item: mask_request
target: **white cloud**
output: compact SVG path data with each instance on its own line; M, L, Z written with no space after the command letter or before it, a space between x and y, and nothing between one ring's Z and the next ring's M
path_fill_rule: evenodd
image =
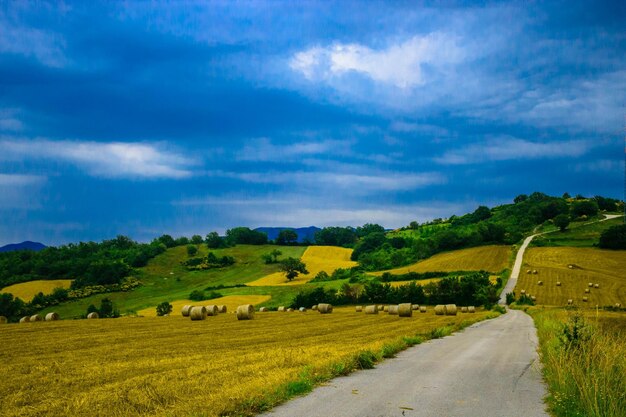
M237 155L237 160L248 161L280 161L289 162L290 159L295 160L299 160L306 157L316 155L323 155L327 156L334 155L347 155L351 153L352 141L332 140L326 140L306 142L299 142L286 145L276 145L266 138L261 138L250 141Z
M458 63L464 59L464 54L462 50L457 44L456 38L452 35L437 32L424 36L415 36L403 42L389 45L387 48L376 50L360 44L347 44L337 43L324 47L314 47L294 54L289 63L292 70L302 73L309 80L325 80L353 72L366 76L374 81L395 86L402 89L423 85L428 81L428 77L424 70L424 66L441 71L448 65Z
M15 160L43 159L68 162L78 166L94 176L110 178L130 177L135 178L172 178L177 179L191 176L190 166L196 164L193 160L168 149L164 144L108 142L68 141L55 141L44 139L27 140L19 139L0 139L0 146L3 150L0 159Z
M23 174L10 174L0 173L0 186L7 187L11 186L18 187L26 186L31 185L37 185L42 183L46 181L46 177L44 176Z
M0 131L5 131L14 132L23 130L23 125L21 121L17 117L18 110L14 109L0 109Z
M45 184L47 180L45 176L26 174L4 173L0 173L0 210L18 209L19 210L33 210L41 207L39 191Z
M547 143L535 142L516 138L504 137L489 140L481 144L475 144L448 151L441 156L433 159L438 163L448 165L470 164L491 161L500 161L526 159L536 159L570 157L578 157L583 155L593 147L590 142L582 140L573 140L561 142L553 142Z

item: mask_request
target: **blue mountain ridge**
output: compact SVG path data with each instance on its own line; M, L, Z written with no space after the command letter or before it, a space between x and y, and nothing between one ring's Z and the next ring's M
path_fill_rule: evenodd
M39 251L47 247L43 243L28 241L23 242L14 244L8 244L0 247L0 252L6 252L22 250L26 250Z
M275 240L278 236L281 231L287 229L292 229L297 233L298 237L298 242L301 243L308 240L308 241L313 242L315 241L315 233L321 229L314 226L299 228L283 227L260 227L253 230L257 231L262 232L267 234L269 240Z

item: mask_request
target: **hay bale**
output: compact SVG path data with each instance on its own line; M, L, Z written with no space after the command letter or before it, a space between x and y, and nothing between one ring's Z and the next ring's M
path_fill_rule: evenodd
M385 311L384 308L386 306L382 305L379 305L378 308L379 311Z
M219 313L227 313L227 306L225 305L219 305L217 306L218 312Z
M537 282L537 285L542 286L543 284L543 280L542 282L541 280Z
M277 311L281 312L285 312L287 311L285 307L283 306L279 306L277 310Z
M182 308L181 313L183 317L189 317L191 309L195 306L191 305L184 305Z
M620 303L616 303L615 306L617 308L621 308L621 304Z
M299 310L301 312L305 312L307 311L305 307L300 307Z
M362 312L363 308L362 306L355 306L355 311L358 312Z
M318 311L322 314L328 314L332 313L333 309L333 306L330 304L325 303L322 303L318 304Z
M316 311L318 310L318 305L313 305L311 308L311 310Z
M60 317L58 313L54 312L52 312L47 314L46 315L44 319L46 320L44 321L54 321L59 320Z
M219 306L215 305L207 305L206 307L205 305L206 315L209 316L215 316L219 314Z
M586 288L584 292L586 293L590 293L590 289L588 288Z
M597 282L595 285L594 283L594 288L598 289L599 288L599 284Z
M530 296L530 297L532 301L536 301L536 297L533 295Z
M387 306L384 306L383 309L384 312L388 312L389 308L388 304Z
M532 274L536 274L534 275L538 274L538 271L537 270L533 270L532 273Z
M476 311L475 306L468 306L468 313L475 313Z
M378 314L378 306L374 305L370 305L365 307L364 312L366 314Z
M87 315L87 319L99 319L99 314L96 312L92 312Z
M569 265L568 266L569 269L573 269L575 267L571 264Z
M591 287L589 288L593 287L593 283L589 282L588 285L588 287Z
M527 274L531 274L533 272L531 270L527 270L526 272Z
M415 304L412 304L412 310L417 311L419 310L419 305Z
M443 305L436 305L434 309L436 315L445 315L445 306Z
M289 308L285 311L289 312L293 312L295 310L293 308Z
M268 311L267 307L261 307L259 310L259 312L266 312Z
M238 306L236 311L237 319L240 320L250 320L254 318L254 316L255 310L253 305L251 304L246 304L244 305Z
M462 306L464 307L461 307L461 313L466 313L468 312L468 308L466 306Z
M445 305L445 315L449 315L456 316L457 314L457 306L454 304L447 304L449 305Z
M419 310L421 314L422 313L426 313L427 312L427 308L424 306L420 306Z
M561 282L559 281L557 281L556 284L556 286L561 286Z
M583 302L587 302L588 301L588 297L584 296L582 299Z
M391 305L387 306L387 311L389 315L398 315L399 311L398 310L398 305Z
M0 324L6 324L8 322L7 317L3 316L0 316Z
M19 321L19 323L28 323L30 320L30 316L24 316L26 317L22 317Z
M196 321L205 320L207 316L207 310L205 306L196 306L191 309L189 316L192 321Z
M572 305L573 304L573 300L572 299L568 299L567 302L568 305Z
M38 314L37 314L30 316L30 322L38 322L43 320L42 316Z
M526 294L526 290L522 289L520 292L521 296L522 295Z
M412 305L411 303L402 303L397 306L398 312L399 317L412 317L413 310Z

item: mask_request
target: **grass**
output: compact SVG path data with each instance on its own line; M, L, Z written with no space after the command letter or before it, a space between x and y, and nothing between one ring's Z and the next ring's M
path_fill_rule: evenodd
M273 273L258 280L249 283L250 286L270 286L299 285L304 284L315 277L317 273L324 271L331 275L337 268L349 268L357 265L357 263L350 260L352 249L329 246L309 246L300 259L306 264L309 274L301 274L291 281L287 280L282 272Z
M626 252L584 248L549 247L544 248L529 248L525 254L523 267L515 289L517 296L523 288L529 294L537 296L537 304L550 305L566 305L568 299L572 299L579 306L583 305L582 297L587 296L589 300L586 304L590 307L612 305L616 303L626 304ZM601 284L599 289L590 288L590 294L584 294L589 282ZM538 271L537 275L525 273L528 269ZM544 281L542 287L537 284L538 280ZM555 286L557 281L563 284L559 287ZM568 265L574 265L573 269L569 269Z
M382 275L383 272L389 272L393 274L404 274L410 272L447 271L465 271L482 270L494 272L498 272L508 267L511 256L511 246L490 245L458 250L454 251L437 254L427 259L411 265L386 271L373 272L374 275Z
M557 417L621 417L626 415L626 313L595 312L558 309L534 309L529 310L535 321L539 335L541 357L544 367L544 376L550 391L547 401L553 415ZM566 339L564 330L567 326L570 332L575 327L580 330L579 337Z
M494 315L490 312L480 311L473 315L437 316L432 311L409 318L385 315L365 315L350 308L337 308L330 316L313 313L257 313L255 320L238 322L232 314L224 314L196 323L182 317L125 318L102 320L85 320L6 325L0 330L0 358L4 374L12 377L0 379L0 406L3 416L69 415L99 415L103 416L192 415L196 416L253 415L289 398L308 391L317 384L356 369L372 367L376 362L433 335L440 335Z
M536 237L531 243L532 246L538 246L561 247L565 246L572 247L592 247L598 243L600 235L604 230L616 225L623 224L623 218L616 218L610 220L588 224L584 223L573 224L564 232L557 231L544 235Z
M15 297L17 297L27 302L31 301L34 296L41 292L45 294L51 294L55 288L69 288L73 280L37 280L28 282L16 284L0 289L0 293L10 293Z

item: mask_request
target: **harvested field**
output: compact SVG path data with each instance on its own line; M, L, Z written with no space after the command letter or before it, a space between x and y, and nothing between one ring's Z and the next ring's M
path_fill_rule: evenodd
M319 271L324 271L330 274L339 268L349 268L357 265L357 263L350 260L352 249L329 246L309 246L300 259L306 264L309 274L301 274L289 283L286 279L284 273L280 272L271 274L247 284L249 286L269 286L298 285L303 284L314 278Z
M386 271L380 271L372 274L381 276L383 272L389 272L393 274L404 274L410 272L418 272L441 271L445 272L450 271L464 271L483 270L493 272L498 272L508 267L510 262L512 251L510 246L490 245L442 253L433 256L415 264Z
M37 280L13 285L0 289L0 293L10 293L15 297L17 297L27 302L31 301L34 296L40 292L47 294L51 294L55 288L63 288L68 289L73 281L71 280Z
M612 251L587 248L546 247L528 249L524 258L524 264L514 292L519 295L522 289L537 297L537 304L550 305L566 305L568 299L572 299L574 305L590 307L612 305L616 303L626 304L626 251ZM534 269L538 271L537 275L525 273ZM599 284L599 288L589 287L589 283ZM582 296L588 296L588 302L582 303ZM539 279L544 282L541 286L537 284ZM555 284L561 282L560 287ZM590 292L585 294L587 288Z
M238 306L245 304L250 304L257 305L265 302L271 299L271 296L267 295L243 295L239 296L227 296L209 300L199 301L192 301L187 299L170 301L173 307L171 315L180 317L182 308L185 305L207 306L208 305L224 305L227 307L227 311L231 312L235 311ZM148 317L156 317L156 306L144 309L138 311L138 315Z
M438 282L442 279L440 278L432 278L428 279L411 281L393 281L388 283L393 287L397 287L410 284L411 282L415 282L418 285L426 285L432 282ZM492 274L489 278L492 283L496 283L498 277Z
M401 319L396 316L355 313L354 307L336 308L333 314L287 314L272 312L256 315L254 320L238 321L234 314L225 314L200 322L177 316L162 318L132 318L51 322L44 326L6 325L0 333L1 357L4 372L12 377L0 380L0 406L3 416L71 415L76 416L93 415L96 409L101 416L196 415L209 416L251 414L261 404L270 404L282 395L278 389L296 381L305 373L315 380L335 374L359 352L366 350L377 352L385 345L405 335L425 334L438 327L455 325L468 320L468 316L436 316L431 312ZM485 319L489 313L480 311L471 320Z

